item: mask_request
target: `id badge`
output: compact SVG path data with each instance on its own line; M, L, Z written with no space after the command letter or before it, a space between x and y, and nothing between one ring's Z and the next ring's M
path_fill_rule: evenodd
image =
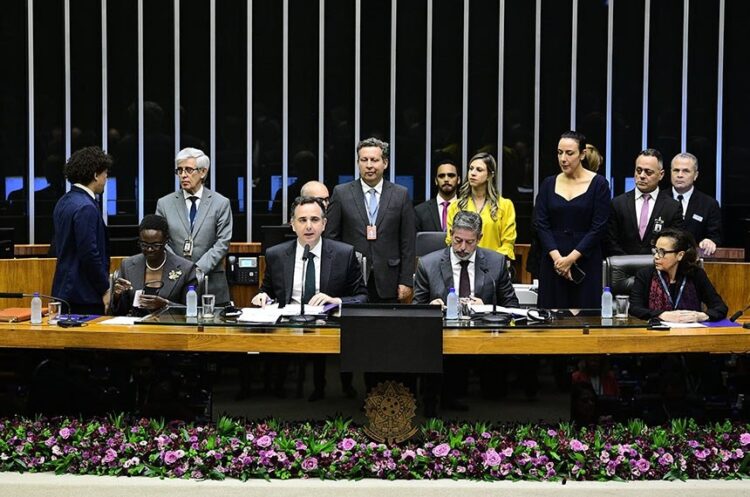
M183 257L189 258L192 256L193 246L193 242L191 238L187 238L189 239L186 239L183 248Z
M368 225L366 231L367 240L376 240L377 238L377 229L375 225Z

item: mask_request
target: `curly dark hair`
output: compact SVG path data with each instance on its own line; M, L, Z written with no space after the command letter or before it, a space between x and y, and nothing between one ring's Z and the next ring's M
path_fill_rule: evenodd
M679 251L684 251L685 253L682 259L679 263L677 271L677 275L691 275L696 269L700 267L697 244L692 234L684 230L676 228L666 228L658 233L654 238L654 245L658 239L663 237L672 239L674 243L672 249Z
M95 175L111 169L113 162L112 157L97 146L93 146L80 149L73 153L64 166L64 172L65 176L72 184L77 183L87 185L94 180Z
M145 230L152 230L161 231L164 235L165 239L169 239L169 226L167 220L163 217L159 215L154 214L151 214L144 216L139 225L139 233Z

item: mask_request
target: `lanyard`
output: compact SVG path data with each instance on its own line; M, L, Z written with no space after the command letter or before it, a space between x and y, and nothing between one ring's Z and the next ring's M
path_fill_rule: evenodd
M686 284L686 277L684 276L678 292L677 298L675 302L673 302L672 297L670 293L667 285L661 274L661 272L657 271L657 275L664 290L669 300L670 305L672 306L672 310L677 310L677 306L678 306L682 296L684 288Z

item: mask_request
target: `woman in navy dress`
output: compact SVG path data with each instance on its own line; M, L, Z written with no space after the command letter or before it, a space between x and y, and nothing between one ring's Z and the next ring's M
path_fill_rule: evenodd
M607 179L585 168L586 136L571 130L562 135L558 144L558 157L561 173L546 178L543 182L536 200L536 217L534 225L541 243L541 261L539 279L539 306L543 308L599 308L601 300L602 241L605 234L610 210L610 191ZM579 268L585 275L579 283L574 282Z

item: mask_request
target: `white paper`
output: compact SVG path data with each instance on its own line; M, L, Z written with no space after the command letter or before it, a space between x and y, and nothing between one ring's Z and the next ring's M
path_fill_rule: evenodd
M140 290L135 290L134 294L132 307L136 308L140 308L141 306L140 300L141 296L143 293L143 289L138 289Z
M121 316L117 316L103 321L98 324L111 325L132 325L141 320L142 319L137 317Z
M663 324L672 328L703 328L707 326L703 324L698 322L687 323L675 322L662 321L662 325Z
M243 308L241 316L236 319L240 322L267 323L271 324L276 323L281 315L281 311L275 303L271 305L268 305L263 308Z
M300 314L300 304L296 304L290 303L281 309L282 316L292 316ZM324 313L324 306L314 306L307 304L305 306L305 315L319 315Z
M506 307L500 306L496 306L496 310L501 313L510 314L516 316L527 316L527 309L513 308ZM476 313L491 313L493 306L490 304L484 304L480 305L472 304L470 309Z

